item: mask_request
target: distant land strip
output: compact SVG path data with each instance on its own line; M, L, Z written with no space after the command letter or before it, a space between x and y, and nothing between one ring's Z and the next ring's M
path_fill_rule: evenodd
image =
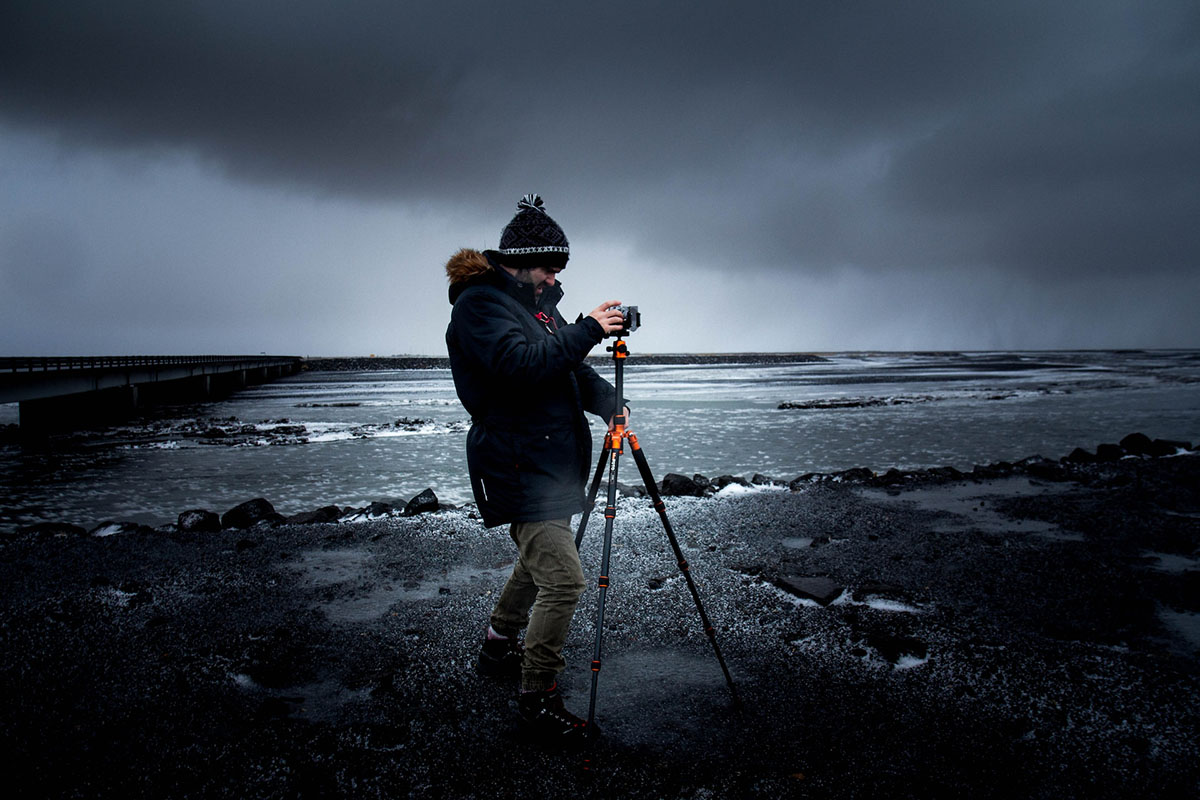
M807 353L703 353L647 354L633 353L630 358L645 364L695 364L699 365L813 363L828 362L827 358ZM449 369L449 360L445 357L419 356L387 356L383 357L320 357L303 359L301 369L309 371L369 371L411 369ZM610 355L592 355L586 360L594 366L612 361Z

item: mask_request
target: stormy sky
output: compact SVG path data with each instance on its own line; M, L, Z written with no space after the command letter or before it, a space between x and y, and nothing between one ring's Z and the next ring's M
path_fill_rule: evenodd
M630 342L635 352L1163 347L1200 347L1200 6L1193 0L877 2L400 2L393 0L253 2L5 0L0 18L0 354L186 353L443 354L448 305L443 264L458 247L494 247L521 194L536 190L572 242L562 310L570 319L609 298L640 305L645 325Z

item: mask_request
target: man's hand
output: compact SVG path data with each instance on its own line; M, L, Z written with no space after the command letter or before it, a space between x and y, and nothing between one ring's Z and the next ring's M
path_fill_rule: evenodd
M606 336L623 329L623 314L615 308L621 305L620 301L606 301L587 315L600 323Z
M628 426L630 411L628 407L623 407L623 413L626 419L626 425ZM615 427L614 420L615 419L611 418L608 422L608 430L610 433L614 431Z

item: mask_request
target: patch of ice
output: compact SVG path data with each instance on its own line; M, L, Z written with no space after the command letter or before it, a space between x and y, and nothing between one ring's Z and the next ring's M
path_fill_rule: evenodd
M717 497L734 497L767 492L784 492L788 491L788 487L783 485L755 485L747 486L737 483L730 483L718 491L714 496Z
M905 613L923 613L922 609L914 607L898 601L881 598L870 598L863 603L857 603L855 604L865 605L876 610Z
M249 691L257 689L258 685L248 675L240 673L231 673L230 676L236 685L241 689Z
M1150 566L1154 569L1167 572L1179 573L1200 567L1200 561L1194 558L1176 554L1169 554L1150 551L1144 551L1143 556L1147 558L1154 558L1158 562Z
M911 655L902 655L895 664L895 669L900 670L907 670L924 664L928 662L928 657L919 658Z
M1200 650L1200 614L1194 612L1178 611L1167 608L1161 608L1158 615L1166 628L1172 633L1184 641L1193 653Z

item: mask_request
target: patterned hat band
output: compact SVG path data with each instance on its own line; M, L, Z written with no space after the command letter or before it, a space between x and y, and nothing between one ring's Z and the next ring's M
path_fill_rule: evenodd
M556 246L540 246L536 247L501 248L497 252L506 255L519 255L539 253L558 253L569 254L569 248Z

